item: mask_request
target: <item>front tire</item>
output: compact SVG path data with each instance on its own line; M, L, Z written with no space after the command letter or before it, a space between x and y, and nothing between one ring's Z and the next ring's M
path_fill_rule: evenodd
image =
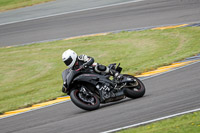
M91 95L91 93L88 97L88 95L86 96L82 91L81 93L80 89L74 89L70 92L70 96L73 103L80 108L85 110L90 111L98 109L100 105L100 102L97 96L94 94Z
M133 76L129 75L123 75L127 77L134 78L136 80L137 84L137 85L132 87L126 88L125 87L124 92L125 96L130 97L128 98L133 98L133 99L142 97L145 93L145 87L143 83L137 78Z

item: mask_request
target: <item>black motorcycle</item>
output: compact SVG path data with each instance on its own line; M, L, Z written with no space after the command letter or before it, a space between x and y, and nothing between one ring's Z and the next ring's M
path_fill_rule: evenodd
M135 99L136 98L142 97L145 93L145 87L143 83L137 78L131 75L126 74L122 74L116 79L115 77L102 73L100 74L95 72L93 67L91 66L86 69L81 68L77 70L67 69L63 71L62 76L64 83L63 90L61 90L69 95L70 95L72 102L77 106L85 110L91 111L92 110L98 109L101 103L105 103L117 101L123 99L127 97ZM120 63L116 68L116 64L110 64L108 67L111 69L120 73L122 70L121 66L120 68Z

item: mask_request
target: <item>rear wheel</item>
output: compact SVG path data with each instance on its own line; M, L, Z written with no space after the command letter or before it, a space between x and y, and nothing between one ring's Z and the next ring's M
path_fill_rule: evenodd
M70 94L71 99L74 104L79 107L85 110L91 111L99 108L100 104L99 98L93 93L89 91L89 89L85 86L81 86L81 88L77 88L72 90Z
M127 88L126 86L124 92L125 96L126 96L130 98L137 98L142 97L145 93L145 87L143 83L137 78L133 76L129 75L125 75L123 76L135 79L135 83L129 83L127 86Z

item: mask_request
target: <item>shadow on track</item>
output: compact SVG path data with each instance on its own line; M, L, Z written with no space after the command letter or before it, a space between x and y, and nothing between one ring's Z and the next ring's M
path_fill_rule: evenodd
M75 111L74 114L80 114L78 115L83 114L93 112L102 110L103 109L113 106L116 106L123 103L134 102L140 101L140 100L145 98L145 99L151 95L146 95L140 98L135 99L127 98L123 100L113 102L109 103L101 104L99 109L91 111L89 111L83 110L74 105L76 107L77 107L78 110Z

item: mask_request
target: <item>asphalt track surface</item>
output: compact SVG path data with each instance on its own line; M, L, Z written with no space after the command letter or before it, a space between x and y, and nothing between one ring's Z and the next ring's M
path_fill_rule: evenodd
M55 16L59 14L65 14L71 12L86 10L93 8L93 9L99 7L103 7L115 4L131 2L137 1L139 0L102 0L98 1L90 0L53 0L53 1L36 5L23 8L21 8L0 13L0 25L8 23L12 23L22 21L28 20L45 17L48 16Z
M130 29L143 27L161 25L169 24L186 23L200 21L200 0L175 0L171 1L167 0L144 0L146 1L135 2L116 6L106 7L98 9L89 10L78 12L66 14L43 18L22 22L4 25L0 25L0 46L18 45L23 44L41 41L48 40L63 38L82 35L89 34L105 32L126 29Z
M4 119L0 119L0 133L33 133L37 132L48 133L53 133L57 132L62 133L72 132L89 133L101 132L121 127L138 123L165 116L198 108L200 107L200 62L192 65L151 78L143 80L144 83L147 89L145 96L134 100L128 99L115 103L104 105L103 104L99 110L92 111L90 112L82 110L75 106L71 101L46 108L41 109L10 117ZM21 44L23 43L68 37L78 35L117 30L150 26L168 24L193 22L195 21L199 21L200 15L200 2L197 0L184 0L180 1L176 0L172 1L163 0L161 1L149 0L136 3L125 5L75 13L41 19L6 25L0 26L0 41L1 46Z
M115 103L103 105L97 110L89 112L90 111L84 111L75 106L71 101L60 104L46 108L41 109L10 117L0 120L0 129L1 133L34 133L38 132L45 133L56 133L54 132L63 133L80 133L92 133L101 132L137 123L161 117L190 110L195 109L200 107L200 67L200 62L192 65L173 71L154 77L144 80L143 81L146 87L146 93L144 97L137 99L126 99L122 101Z

